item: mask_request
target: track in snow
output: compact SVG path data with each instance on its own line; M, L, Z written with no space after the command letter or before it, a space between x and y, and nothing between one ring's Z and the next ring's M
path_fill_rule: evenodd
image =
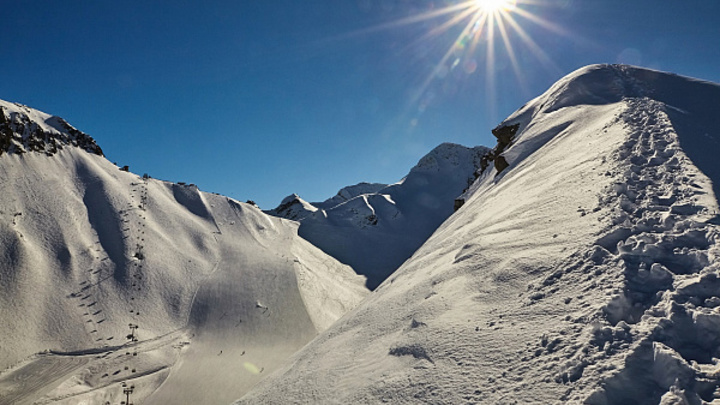
M0 397L4 404L12 404L16 405L31 404L56 387L67 377L89 362L89 358L85 356L74 356L42 355L41 357L23 366L0 377Z

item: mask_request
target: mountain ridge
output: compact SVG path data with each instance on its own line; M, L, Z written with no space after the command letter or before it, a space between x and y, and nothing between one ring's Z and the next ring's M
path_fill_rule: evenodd
M699 404L713 402L719 393L720 316L717 312L720 236L716 220L719 207L713 184L720 181L712 167L720 134L706 108L720 97L720 86L642 68L613 65L593 65L574 71L504 120L497 128L519 126L498 154L508 164L500 170L489 165L463 196L465 204L442 224L417 252L355 309L293 356L290 362L243 397L237 404L291 401L306 403L431 403L626 404ZM706 150L685 147L700 139ZM694 162L704 160L709 170L702 172ZM703 88L700 101L693 98L698 86Z
M439 145L396 184L359 183L320 203L308 203L295 194L282 201L299 222L268 216L254 206L200 191L196 186L159 181L120 170L101 156L101 149L66 127L63 120L20 105L0 101L0 127L11 145L0 156L0 322L7 327L0 341L0 398L15 403L114 403L124 399L122 381L134 384L133 401L150 404L214 402L261 403L402 403L673 404L714 404L720 396L720 215L718 201L720 137L720 85L653 70L623 65L590 65L568 75L509 116L492 131L499 141L494 149ZM396 272L373 273L375 292L368 294L363 277L308 242L313 234L342 240L340 253L351 252L368 263L399 247L409 252ZM421 241L415 248L395 235L407 234Z
M278 207L266 213L300 222L299 235L306 239L343 263L350 265L358 273L368 277L368 287L373 289L384 280L411 255L454 210L456 198L463 193L477 176L483 157L489 152L489 148L481 146L471 148L452 143L442 143L421 158L404 178L393 184L361 183L343 188L333 197L319 203L308 203L296 194L286 197Z
M11 148L0 156L0 321L6 329L0 339L0 403L120 403L125 383L136 387L131 400L148 404L211 402L226 403L238 397L367 294L363 278L297 236L297 224L265 215L257 208L220 195L202 192L195 186L161 181L120 169L103 157L91 139L54 127L65 122L32 109L2 102L2 117L12 117L3 130L13 130Z

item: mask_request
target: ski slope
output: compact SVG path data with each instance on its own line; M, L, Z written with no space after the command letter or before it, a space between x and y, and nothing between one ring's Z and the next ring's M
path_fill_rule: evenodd
M122 382L134 387L131 400L136 403L230 403L367 295L363 278L296 235L298 224L266 215L253 206L218 195L201 192L196 186L161 181L124 171L107 161L88 135L56 125L59 119L24 106L1 102L2 134L10 142L0 159L0 323L4 328L0 345L0 403L104 404L124 401Z

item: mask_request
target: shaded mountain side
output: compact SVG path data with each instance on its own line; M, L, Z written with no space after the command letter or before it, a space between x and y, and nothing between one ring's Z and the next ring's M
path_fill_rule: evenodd
M299 235L306 239L343 263L350 265L358 273L367 277L367 286L372 289L378 285L411 256L445 219L451 215L456 207L455 200L476 178L482 158L490 150L485 147L468 148L461 145L446 143L438 146L420 160L404 179L394 184L362 183L344 188L333 197L321 203L308 203L295 194L283 200L279 206L267 213L300 222Z
M719 97L720 85L624 65L592 65L570 74L502 122L497 129L517 127L500 154L508 165L501 172L490 166L464 195L465 205L442 224L429 240L364 302L298 352L282 369L263 381L237 403L411 403L636 404L714 404L720 391L720 282L720 231L716 217L720 210L714 188L718 164L712 162L720 132L704 106ZM702 171L696 163L704 158L707 166ZM704 144L705 151L684 146ZM686 127L678 119L694 124Z

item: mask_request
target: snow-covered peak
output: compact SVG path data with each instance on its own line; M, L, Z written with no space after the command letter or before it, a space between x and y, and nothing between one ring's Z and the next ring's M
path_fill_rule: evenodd
M532 100L507 118L505 122L516 121L523 117L526 121L539 112L549 113L567 107L586 105L598 105L614 103L628 97L637 97L645 95L646 89L633 77L633 73L639 70L648 70L625 65L597 64L583 67L565 76L548 89L545 93Z
M268 211L269 214L280 217L292 220L300 220L317 211L318 208L304 200L296 194L294 193L284 198L279 206L272 210Z
M456 144L444 143L435 148L420 160L402 181L389 185L374 183L361 183L341 189L336 196L319 203L307 203L296 195L289 196L276 208L267 213L301 222L299 234L341 262L351 265L355 271L368 277L368 286L373 289L406 260L456 208L456 199L476 178L481 159L490 149L482 146L471 148Z
M614 65L603 64L599 65L592 65L581 68L563 78L550 88L545 94L547 101L543 107L544 112L548 113L562 108L583 105L597 105L615 103L627 97L640 97L645 95L646 91L640 83L632 77L632 72L638 69L625 65Z
M481 146L470 148L454 143L442 143L429 152L429 153L419 160L416 166L411 169L411 173L423 171L428 172L435 172L443 170L451 170L462 164L469 162L473 163L477 163L482 155L487 151L486 147Z
M615 103L624 99L646 97L682 109L683 105L713 105L707 101L709 95L712 99L718 97L712 93L720 92L720 85L713 83L669 73L635 66L611 64L596 64L581 68L562 78L541 95L526 104L506 119L500 126L519 123L522 128L540 113L548 114L566 108L593 105L603 105Z
M610 64L600 64L583 67L569 74L550 87L546 92L527 103L499 124L493 131L498 140L498 144L481 165L483 170L494 162L495 170L488 173L490 177L495 176L509 166L517 166L526 158L555 139L571 130L580 121L587 107L609 108L622 102L632 100L642 100L654 102L668 114L674 124L683 133L699 132L704 137L685 140L684 146L693 156L694 163L712 177L717 174L713 161L715 155L707 152L720 149L720 135L716 129L720 127L720 116L717 112L717 107L720 103L720 85L684 76L634 66ZM471 187L465 198L481 185L479 181ZM714 190L720 194L720 185L716 185Z
M51 156L64 147L69 145L81 148L88 152L102 156L102 150L90 136L76 129L60 117L50 115L45 113L17 103L12 103L0 100L0 156L4 153L13 153L20 154L28 152L40 152Z

